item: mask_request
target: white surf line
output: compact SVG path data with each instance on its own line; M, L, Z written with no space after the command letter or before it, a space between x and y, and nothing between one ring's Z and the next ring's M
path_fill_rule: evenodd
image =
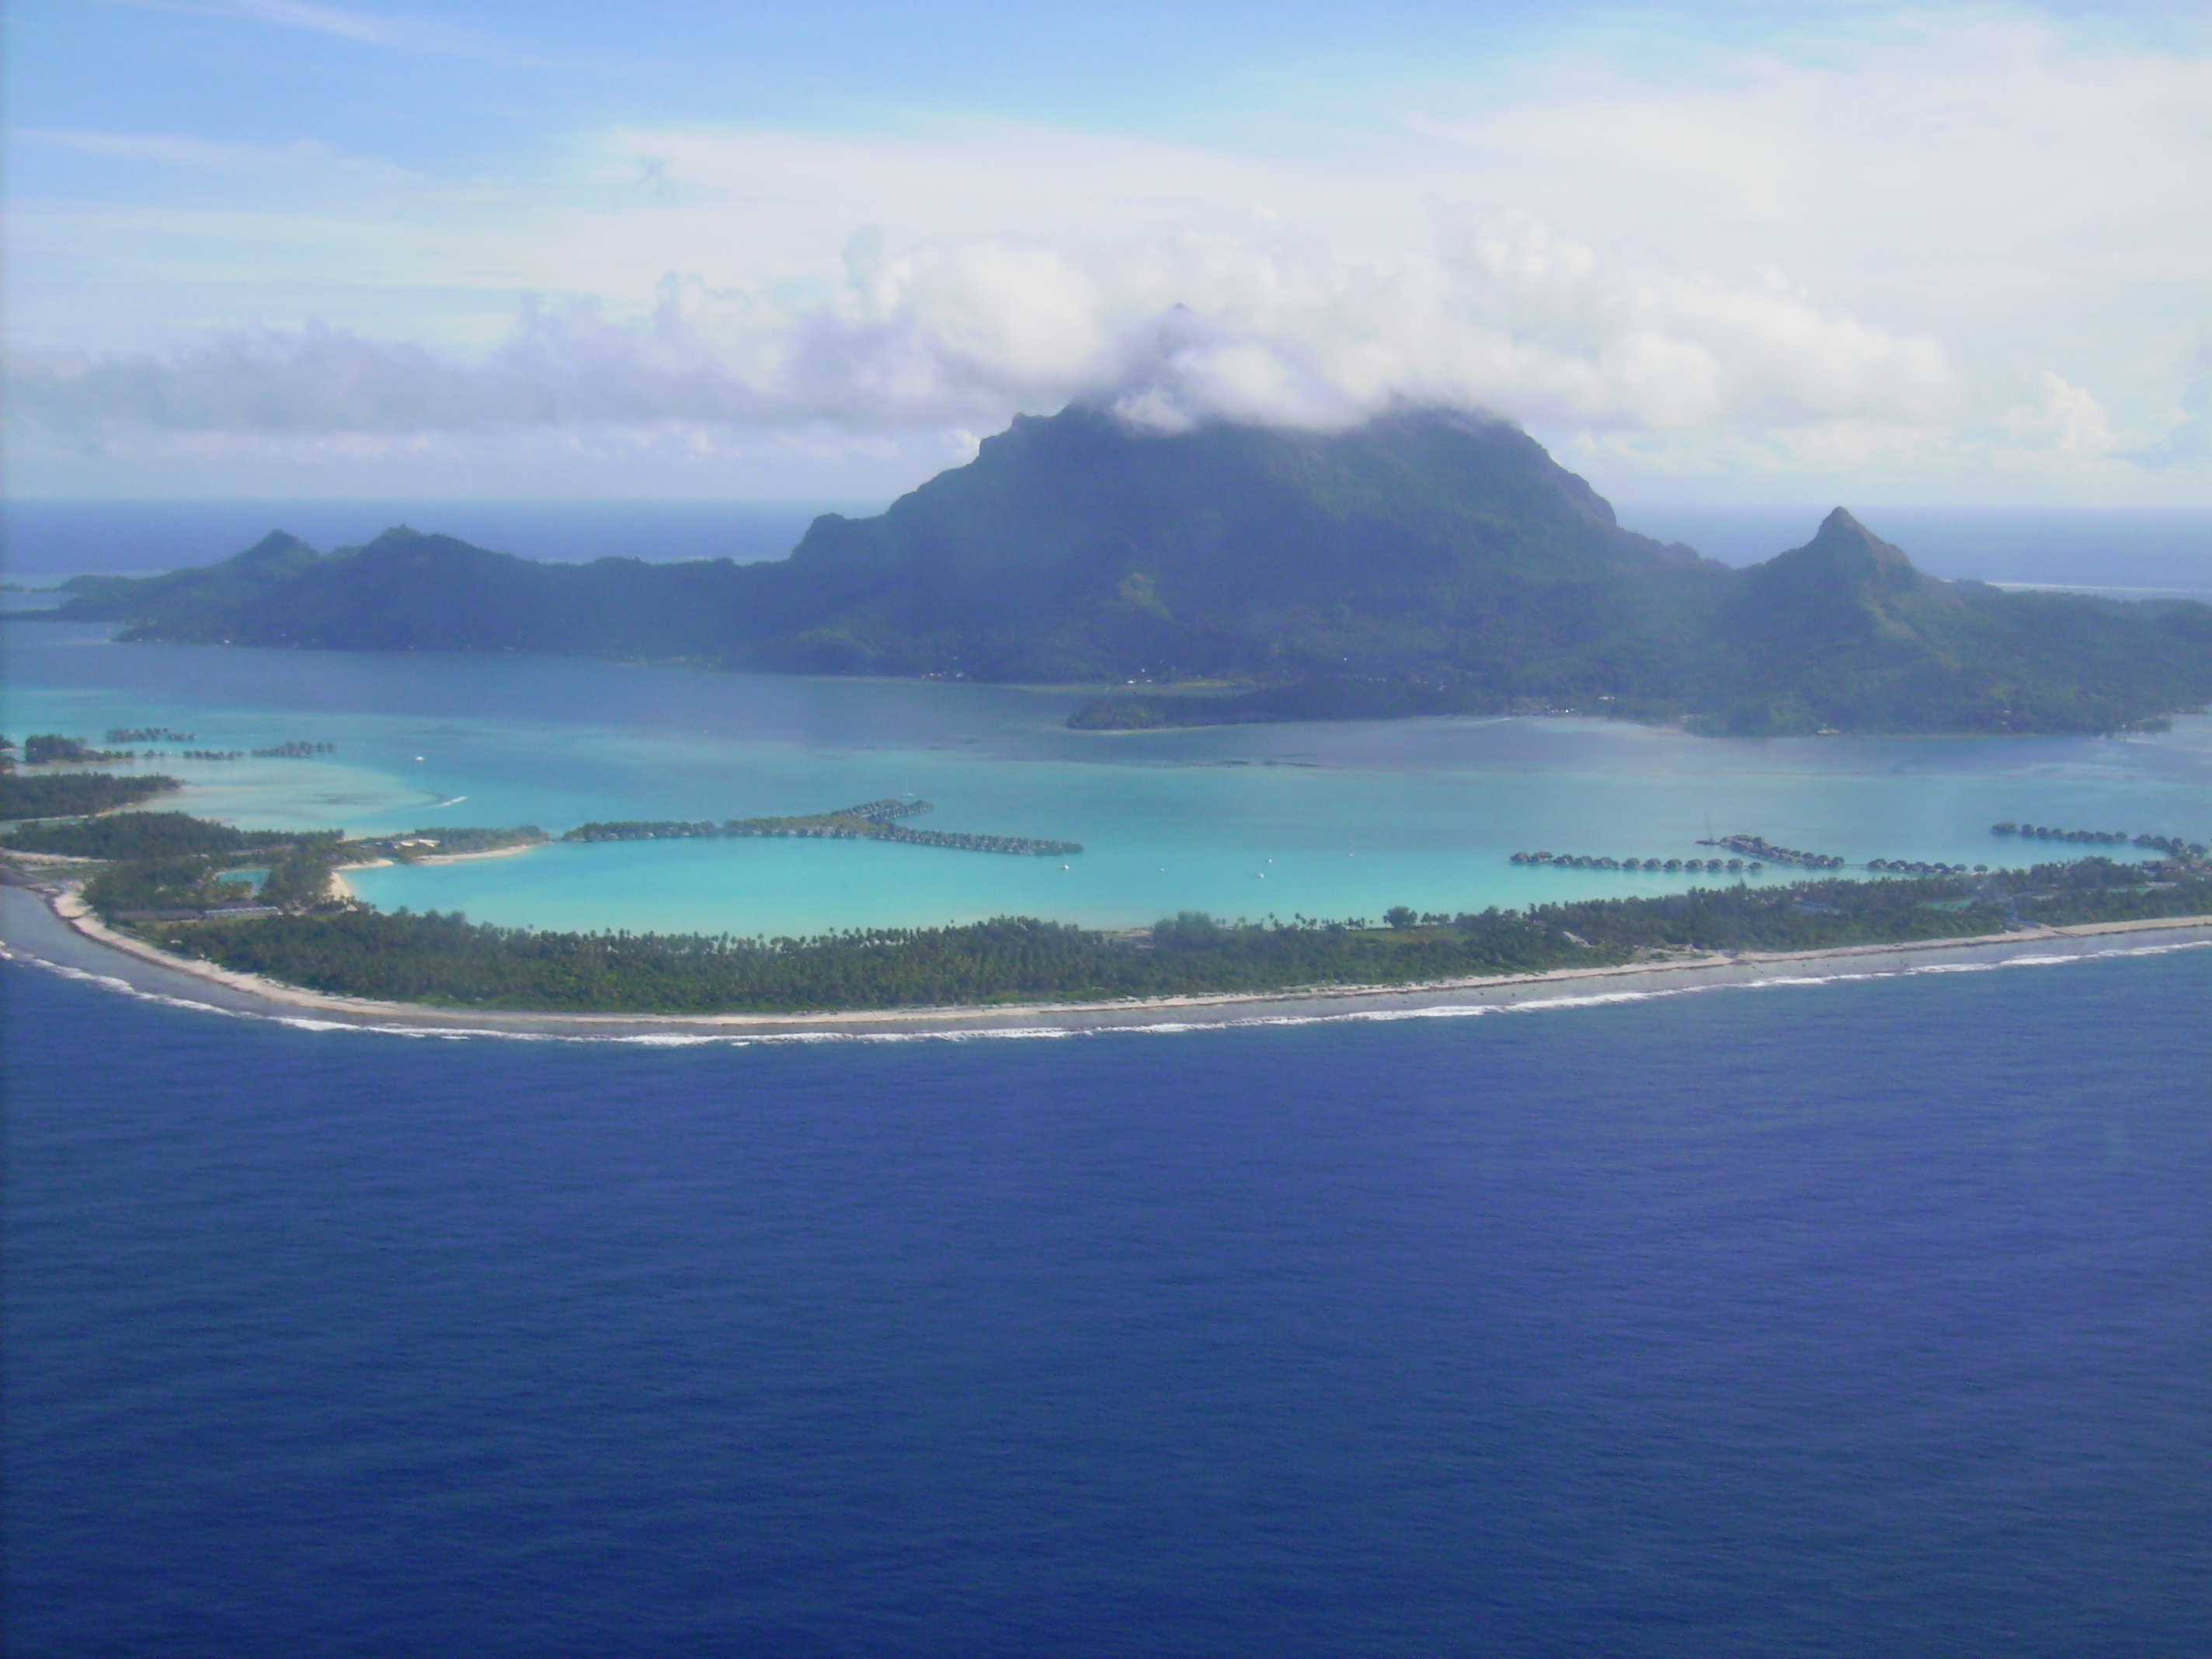
M2063 966L2109 958L2159 956L2212 947L2212 937L1962 963L1910 963L1828 974L1779 974L1754 979L1524 999L1446 1003L1413 1008L1344 1008L1299 1012L1235 1014L1120 1024L869 1030L592 1032L470 1026L425 1026L377 1018L334 1019L299 1013L234 1009L143 989L119 979L48 961L31 951L0 942L0 957L49 969L64 977L164 1006L272 1023L309 1032L358 1032L407 1038L617 1044L660 1048L778 1046L847 1042L882 1043L1016 1041L1123 1035L1181 1035L1203 1031L1478 1017L1584 1009L1717 992L1807 988L1944 973L1996 971L2003 968ZM182 975L187 970L149 957L151 964ZM516 1010L516 1018L562 1018ZM2203 927L2203 919L2171 919L2180 924ZM1066 1012L1080 1015L1083 1006L1069 1004Z

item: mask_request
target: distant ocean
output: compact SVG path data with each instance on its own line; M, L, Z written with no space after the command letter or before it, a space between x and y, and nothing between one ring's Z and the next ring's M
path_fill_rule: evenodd
M462 500L122 501L12 500L0 503L0 564L16 578L160 571L226 558L280 528L323 549L363 543L397 524L445 534L520 556L567 562L619 556L661 562L726 556L746 562L784 557L817 515L831 510L858 517L882 511L882 501L510 501Z
M1668 1659L2199 1659L2212 1650L2211 949L2087 963L1777 988L1482 1018L1022 1041L697 1048L398 1037L202 1015L0 963L7 1048L6 1652L289 1659L1054 1655Z
M820 512L860 516L881 511L882 501L107 501L19 500L0 503L0 564L18 579L162 570L224 558L280 527L321 548L362 543L395 524L446 533L518 556L563 562L623 556L657 562L724 556L747 561L785 556ZM1936 574L2006 583L2048 584L2212 596L2212 512L2198 510L1937 508L1852 505L1861 519ZM1618 513L1626 526L1742 565L1806 542L1832 502L1796 507L1688 507L1622 505Z
M2144 597L2168 595L2212 599L2212 511L2198 509L2014 508L1859 506L1850 509L1878 535L1905 550L1923 568L1947 579L1969 578L1994 583L2087 588ZM1809 539L1830 505L1808 507L1621 506L1617 511L1625 526L1664 540L1685 542L1710 556L1737 566L1762 560Z
M2081 962L1797 984L1480 1018L1074 1037L744 1048L400 1036L223 1016L0 961L5 1273L0 1275L0 1650L12 1658L341 1659L456 1653L478 1659L966 1659L975 1655L1528 1659L2200 1659L2212 1650L2212 948ZM1721 744L1580 722L1451 722L1144 735L1086 746L1048 696L1004 688L755 679L601 664L108 646L98 629L19 622L4 629L9 732L178 721L220 745L335 736L328 762L177 763L196 805L247 822L397 823L802 810L893 791L927 792L948 825L1081 836L1094 850L1069 862L712 843L564 866L576 848L441 870L370 872L380 900L541 919L564 892L613 899L653 924L1019 908L1274 902L1334 913L1400 898L1519 902L1582 886L1507 890L1514 845L1691 852L1710 810L1801 846L1982 858L1994 816L2205 832L2212 731L2199 719L2154 738ZM404 520L538 556L775 555L811 510L517 509L252 503L111 516L10 508L12 574L166 566L232 552L277 523L326 546ZM1984 539L1976 568L1872 509L1867 521L1944 574L2136 588L2204 586L2201 523ZM1802 542L1817 519L1672 520L1628 512L1630 525L1741 558Z

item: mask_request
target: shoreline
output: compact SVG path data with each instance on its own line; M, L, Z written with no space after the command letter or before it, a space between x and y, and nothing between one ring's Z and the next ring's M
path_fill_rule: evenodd
M428 866L524 854L553 843L554 838L550 837L535 842L524 842L470 852L428 854L403 860L391 857L381 857L333 866L335 871L360 870L392 867L403 864Z
M504 652L488 647L419 653L465 659L517 658L560 664L578 662L699 674L757 677L834 684L869 684L969 687L1054 697L1107 698L1161 696L1201 701L1281 688L1271 684L1210 681L1146 683L971 679L963 673L833 673L741 666L708 659L545 650ZM1231 726L1292 727L1326 724L1389 724L1425 720L1577 720L1709 741L1746 741L1697 727L1698 713L1640 716L1593 708L1430 711L1382 715L1345 714L1132 728L1066 726L1088 737L1152 735L1179 730L1219 730ZM2065 727L1993 730L1978 727L1898 730L1825 728L1764 734L1752 741L1792 741L1826 738L1940 741L2087 737L2124 738L2167 731L2173 721L2212 712L2190 704L2112 730ZM141 639L128 643L159 647L332 653L358 650L371 656L417 653L373 647L222 643L191 640ZM0 612L0 622L61 623L119 631L125 624L116 620L59 617L52 606ZM2036 588L2083 594L2118 591L2060 585L1992 583L1990 586ZM2189 599L2199 590L2143 589L2129 591ZM98 763L51 763L61 766Z
M1950 939L1841 946L1814 951L1723 953L1635 963L1397 985L1328 987L1079 1003L1046 1002L783 1013L592 1013L465 1008L392 1002L327 994L167 953L105 926L75 892L11 884L0 889L0 939L55 966L121 983L126 989L229 1012L325 1024L425 1033L680 1040L1059 1035L1116 1030L1175 1030L1237 1024L1474 1013L1504 1008L1616 1000L1679 991L1820 979L1820 969L1868 975L2051 960L2051 946L2104 939L2152 945L2212 945L2212 915L2095 923Z
M404 863L410 866L438 866L526 854L550 843L550 840L533 842L524 842L468 853L430 854L404 860L386 856L331 866L329 879L330 889L336 896L347 901L356 901L360 896L345 877L347 872L396 867Z

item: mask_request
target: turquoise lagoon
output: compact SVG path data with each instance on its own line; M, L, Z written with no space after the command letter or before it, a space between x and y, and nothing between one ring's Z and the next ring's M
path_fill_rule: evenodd
M810 679L515 656L346 653L112 644L100 628L23 622L5 625L5 730L99 737L108 726L160 725L194 732L199 747L245 750L298 738L337 744L328 760L157 763L188 783L174 806L252 827L339 826L361 834L447 824L538 823L556 833L588 819L722 817L819 811L888 794L916 794L937 805L920 825L1079 841L1088 850L1066 860L995 856L881 843L735 840L552 846L515 857L356 872L356 890L379 906L463 910L474 919L538 926L781 933L852 926L933 924L1017 912L1121 927L1188 908L1233 916L1376 915L1396 902L1430 911L1687 888L1703 878L1522 868L1507 861L1517 848L1656 858L1698 856L1707 827L1850 857L2017 862L2022 849L1987 834L1998 818L2204 836L2212 830L2212 717L2185 717L2167 733L2118 738L1713 740L1623 723L1544 719L1446 719L1120 734L1070 732L1061 723L1084 693L947 683Z

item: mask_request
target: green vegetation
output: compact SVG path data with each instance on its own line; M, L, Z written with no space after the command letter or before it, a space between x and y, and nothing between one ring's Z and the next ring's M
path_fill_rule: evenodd
M80 740L58 734L43 733L27 736L21 754L24 764L35 765L62 763L106 763L134 758L129 752L94 750Z
M222 879L219 872L222 860L204 857L157 858L111 865L93 876L82 890L92 908L111 921L152 913L170 912L196 913L216 905L251 903L255 893L252 882Z
M0 774L0 820L21 820L83 816L131 805L182 787L178 780L163 775L118 775L98 773L31 776L11 771Z
M334 903L331 878L336 866L349 858L349 851L341 842L319 840L301 842L270 866L268 875L262 883L258 896L263 903L294 910Z
M343 908L324 915L147 924L146 935L172 950L328 993L449 1006L599 1012L791 1012L1279 991L1310 987L1398 984L1614 963L1720 950L1785 951L1992 934L2013 927L2212 913L2212 873L2199 867L2120 865L2100 857L1966 879L1820 880L1757 890L1737 886L1661 897L1598 900L1445 917L1395 908L1381 929L1359 922L1231 923L1187 912L1133 939L1019 917L951 928L870 930L799 939L534 932L469 923L460 916Z
M315 549L283 532L274 532L246 551L212 566L183 570L149 579L79 574L62 581L58 589L68 598L51 614L58 617L100 617L105 615L159 616L167 629L210 642L230 642L225 619L249 617L255 605L270 599L321 560ZM249 642L242 633L238 642Z
M1391 719L1418 715L1510 713L1510 699L1504 693L1467 684L1425 683L1411 679L1322 674L1309 681L1226 693L1164 691L1114 695L1086 704L1066 720L1070 729L1093 731L1130 731L1308 720Z
M337 842L343 833L337 829L305 835L289 831L248 831L175 811L125 811L82 821L23 825L5 834L5 846L21 851L107 860L131 860L258 852L285 848L302 840Z
M1076 726L1114 731L1210 723L1501 711L1676 719L1711 733L2103 732L2142 727L2212 701L2212 606L2178 601L2124 602L1934 580L1838 508L1807 544L1738 571L1620 529L1609 506L1517 428L1448 412L1408 412L1333 434L1216 424L1176 435L1137 434L1099 410L1073 408L987 440L975 462L937 477L869 520L824 515L783 562L538 564L404 528L325 556L280 532L224 563L150 579L72 578L56 617L122 622L125 638L357 649L530 650L812 672L927 675L997 681L1132 685L1074 714ZM1226 682L1218 696L1148 689L1195 681Z
M304 837L286 837L281 845L234 848L226 854L182 854L140 858L108 863L87 882L82 891L87 902L106 919L126 921L155 912L189 916L217 907L252 903L257 896L252 882L226 878L241 853L267 857L269 868L258 896L260 904L294 909L334 905L330 878L336 866L345 860L344 845L334 832Z
M400 835L362 838L347 843L344 851L350 860L384 856L403 863L430 858L463 856L544 843L550 837L535 824L505 828L436 826L420 828Z
M539 829L433 828L404 836L345 840L343 830L248 831L175 812L126 812L78 822L17 826L5 835L6 849L106 861L83 890L88 903L106 916L125 918L153 911L186 915L245 902L253 896L252 886L225 878L230 869L246 859L267 864L259 904L295 911L337 907L331 878L338 866L379 857L412 858L483 851L541 843L548 838Z

